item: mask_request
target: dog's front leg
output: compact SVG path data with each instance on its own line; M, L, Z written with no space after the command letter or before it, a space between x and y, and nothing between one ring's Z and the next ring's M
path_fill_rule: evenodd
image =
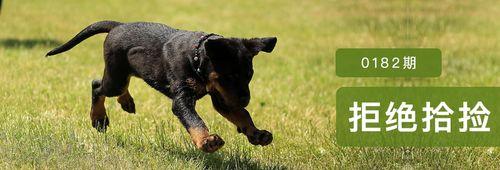
M216 151L224 145L224 141L218 135L214 134L210 135L208 129L202 119L200 118L195 109L195 104L196 100L193 92L189 90L183 90L176 94L173 100L173 105L172 109L173 113L177 116L183 125L189 133L193 142L197 148L205 152L211 153Z
M235 110L230 111L225 105L222 101L211 95L213 105L216 110L224 117L235 125L237 126L237 131L246 135L249 142L254 145L259 145L264 146L269 144L272 142L273 138L272 134L268 131L264 130L260 130L255 126L251 117L248 111L243 108Z
M224 117L237 126L237 131L246 135L249 142L254 145L258 145L265 146L271 143L273 139L272 135L269 131L265 130L260 130L256 128L249 113L246 109L240 109L240 110L228 112L229 113L220 112Z

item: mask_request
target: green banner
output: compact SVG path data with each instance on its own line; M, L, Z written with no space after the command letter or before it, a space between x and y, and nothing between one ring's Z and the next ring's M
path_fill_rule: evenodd
M344 146L500 146L500 101L500 88L492 87L347 87L337 90L336 122L337 140L339 145Z
M336 75L342 77L440 77L442 69L441 50L434 48L347 48L345 49L338 49L336 52Z

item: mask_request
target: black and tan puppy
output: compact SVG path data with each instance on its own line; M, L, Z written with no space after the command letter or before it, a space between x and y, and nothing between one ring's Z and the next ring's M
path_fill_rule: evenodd
M214 152L224 145L224 141L216 134L211 134L203 121L198 115L195 109L196 101L207 94L211 96L214 108L223 116L236 125L238 132L245 134L251 144L264 146L270 144L273 138L270 132L256 128L246 108L250 99L249 83L253 74L252 58L261 51L271 53L277 41L276 37L243 39L239 38L225 38L219 35L187 31L175 29L162 24L141 22L135 23L123 23L112 21L101 21L88 26L67 43L47 53L48 57L68 50L87 38L100 33L108 33L104 43L104 54L105 66L103 78L92 82L92 104L90 114L93 127L100 131L105 131L109 123L104 104L105 98L118 96L118 101L124 110L130 113L135 113L135 103L128 90L128 85L131 76L139 77L152 87L173 100L172 111L180 120L189 133L196 147L206 152Z

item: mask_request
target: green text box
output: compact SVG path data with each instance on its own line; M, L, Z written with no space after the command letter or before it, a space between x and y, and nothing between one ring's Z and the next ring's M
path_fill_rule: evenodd
M500 88L492 87L349 87L345 88L341 88L337 91L336 134L338 144L342 146L496 146L500 146ZM403 102L414 105L413 109L416 116L416 132L401 132L397 130L387 131L387 127L391 125L385 122L390 117L386 115L391 100L397 107ZM468 102L469 107L474 107L480 100L490 112L486 126L490 129L489 132L459 132L463 126L463 122L458 121L464 116L459 107L463 107L463 102ZM370 123L365 127L380 127L381 132L364 132L360 129L356 132L349 131L354 127L353 122L349 122L349 118L353 118L354 113L348 109L354 106L355 101L359 103L364 102L380 102L380 107L366 107L369 109L375 109L379 110L379 123ZM451 132L449 133L442 131L436 133L434 128L429 132L423 132L426 124L422 119L427 116L423 109L426 105L426 102L430 102L431 106L436 107L441 102L446 102L446 104L454 113L448 116L451 121ZM435 118L447 117L447 116L436 116ZM468 127L472 127L472 123L469 123ZM362 125L358 123L358 129ZM430 125L436 127L434 123ZM409 127L407 123L405 127Z
M336 50L336 74L341 77L437 77L441 75L442 63L441 51L436 48L345 48Z

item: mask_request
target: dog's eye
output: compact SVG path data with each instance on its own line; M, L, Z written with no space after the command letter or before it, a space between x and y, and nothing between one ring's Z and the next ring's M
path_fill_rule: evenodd
M238 78L238 75L236 74L232 74L225 76L225 78L230 80L234 80Z

